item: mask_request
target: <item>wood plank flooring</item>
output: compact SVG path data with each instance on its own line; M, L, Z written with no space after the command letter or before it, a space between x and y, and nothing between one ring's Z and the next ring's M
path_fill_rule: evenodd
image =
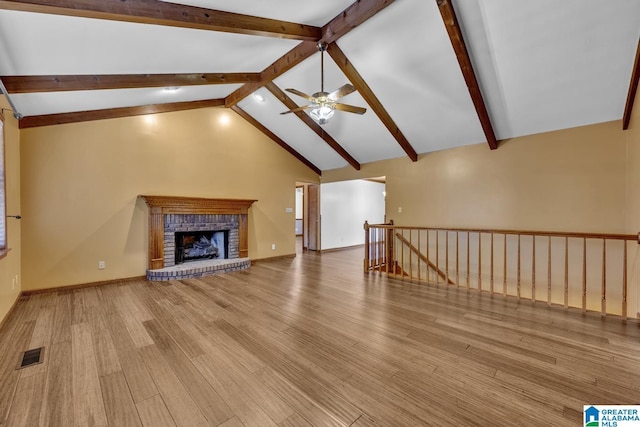
M583 404L640 404L640 326L636 323L564 310L449 288L414 284L361 273L362 248L323 254L305 254L293 259L260 262L243 272L167 283L131 282L23 297L0 334L0 426L190 426L447 426L580 425ZM44 363L16 371L23 351L44 344Z

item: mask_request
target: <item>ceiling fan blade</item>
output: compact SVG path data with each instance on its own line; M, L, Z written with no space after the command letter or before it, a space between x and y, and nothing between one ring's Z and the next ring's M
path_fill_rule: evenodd
M358 114L362 115L366 112L366 108L349 105L345 104L337 103L334 106L335 109L342 111Z
M346 84L334 91L329 94L328 97L329 98L335 101L355 91L355 87L350 84Z
M313 97L302 92L296 89L290 88L288 88L284 90L294 94L306 99L312 102L314 101L314 98Z
M311 105L308 105L304 106L293 109L286 111L280 113L281 115L295 112L301 111L306 109L310 107L311 107Z

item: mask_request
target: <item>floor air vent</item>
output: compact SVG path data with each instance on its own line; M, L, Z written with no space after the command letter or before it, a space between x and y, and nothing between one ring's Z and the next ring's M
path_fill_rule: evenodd
M42 357L43 355L44 347L34 349L30 350L24 352L20 365L17 369L20 369L42 363L43 359Z

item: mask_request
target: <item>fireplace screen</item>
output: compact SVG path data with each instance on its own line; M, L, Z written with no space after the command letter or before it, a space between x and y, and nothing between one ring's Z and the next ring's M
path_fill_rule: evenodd
M190 261L205 259L226 259L228 251L228 230L223 231L210 231L178 232L175 233L175 265Z

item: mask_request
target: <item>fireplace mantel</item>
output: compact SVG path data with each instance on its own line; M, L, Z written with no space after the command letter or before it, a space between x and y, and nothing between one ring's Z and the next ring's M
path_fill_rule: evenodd
M174 214L182 215L201 214L223 214L238 215L239 235L239 254L240 258L248 256L248 211L250 207L256 200L242 199L217 199L169 196L140 195L149 207L149 260L148 265L150 270L164 268L164 216Z

